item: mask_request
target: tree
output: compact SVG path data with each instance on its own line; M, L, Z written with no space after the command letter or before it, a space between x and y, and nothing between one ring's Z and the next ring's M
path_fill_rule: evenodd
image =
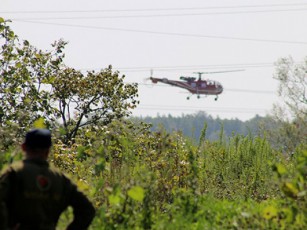
M292 152L298 145L307 143L307 99L306 95L307 79L307 56L302 63L295 64L292 57L278 59L276 66L276 72L274 76L279 82L278 94L283 99L281 104L274 105L274 112L273 116L274 122L278 122L278 126L275 124L271 130L269 136L277 145L282 146L283 150L287 152Z
M282 97L285 104L288 109L287 110L292 117L296 119L301 119L307 116L307 98L306 94L307 80L307 56L302 63L295 64L293 60L290 56L289 58L282 58L277 61L276 66L276 73L274 77L279 81L278 95Z
M138 95L137 84L125 84L123 81L126 76L120 76L118 71L113 72L111 66L98 72L90 71L86 73L67 67L63 62L65 55L63 51L67 42L60 40L52 44L53 50L45 52L34 47L26 40L21 42L8 25L8 22L0 17L0 43L1 47L0 54L0 94L1 98L0 103L0 128L4 129L8 127L16 126L16 133L22 136L24 132L36 120L40 117L43 117L47 126L51 128L59 127L62 132L62 139L65 144L69 144L76 136L80 128L90 125L94 125L100 123L107 124L116 119L127 116L131 113L130 109L134 109L139 102L135 99Z
M66 68L60 71L57 77L50 79L50 83L54 91L50 94L52 101L58 103L57 113L62 122L66 137L65 142L73 140L76 136L79 129L89 125L107 125L115 119L118 119L126 116L130 114L130 110L136 107L138 101L133 98L137 96L137 84L124 84L123 80L125 76L120 76L118 72L112 72L112 67L110 67L97 73L93 71L89 72L85 75L80 72L70 68Z

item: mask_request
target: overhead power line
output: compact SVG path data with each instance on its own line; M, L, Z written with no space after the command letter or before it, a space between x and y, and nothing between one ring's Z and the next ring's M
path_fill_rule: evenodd
M277 92L265 90L259 90L243 89L238 89L228 88L224 88L225 91L234 92L245 93L262 94L274 94ZM154 87L175 87L170 85L165 85L157 84L158 85L154 85ZM147 83L138 83L138 85L147 86L153 86L153 84Z
M229 113L249 113L251 114L259 112L263 112L263 113L267 111L267 109L263 108L240 108L220 107L222 108L216 107L206 107L204 110L204 107L181 106L176 106L170 105L166 106L156 105L140 105L134 110L152 110L179 111L203 111L210 112Z
M168 71L176 71L202 69L214 69L245 68L254 68L273 67L275 63L242 63L240 64L226 64L206 65L197 65L177 66L166 66L136 67L116 67L117 70L127 72L147 72L150 70L161 72ZM80 69L83 70L91 70L91 68L83 68L85 69ZM102 69L100 68L93 68L96 69Z
M10 18L13 20L66 20L87 19L107 19L128 18L142 18L163 17L177 17L194 16L198 16L219 15L226 15L241 14L262 13L283 12L292 12L303 11L307 11L307 7L302 9L300 7L300 9L268 10L247 11L219 12L211 12L191 13L169 14L160 14L150 15L146 14L142 15L119 15L97 16L86 16L64 17L43 17L39 18L35 17L29 18Z
M245 69L250 68L269 68L274 66L274 63L259 63L257 64L240 64L220 65L200 65L180 66L165 66L145 67L113 67L115 71L116 70L117 70L121 72L150 72L151 69L155 72L169 72L188 71L216 69L222 69L243 68ZM92 67L94 68L78 68L78 70L83 71L85 71L100 70L104 68Z
M272 91L262 90L258 90L242 89L237 89L225 88L225 91L237 92L242 93L242 92L244 93L263 94L274 94L277 92Z
M139 33L150 34L160 35L177 36L185 37L204 38L215 39L232 40L245 41L258 42L273 43L290 44L303 45L307 45L307 42L301 41L291 41L281 40L265 39L247 38L237 37L219 36L213 35L191 34L182 33L166 32L152 31L144 30L132 29L107 27L83 25L71 24L58 23L50 22L35 21L23 20L18 21L20 22L49 25L61 26L79 28L89 29L104 30L114 31L127 32Z
M124 72L148 72L148 74L151 70L154 72L178 71L189 70L193 70L194 73L196 71L194 70L211 69L226 69L241 68L245 69L250 68L267 68L274 67L275 63L273 62L267 62L265 63L242 63L220 64L198 65L187 65L165 66L144 66L124 67L116 66L115 68L113 65L113 69L116 70ZM103 69L102 67L91 67L87 68L78 68L78 70L85 71L99 70L99 71ZM301 62L294 62L294 64L304 64Z
M5 13L12 14L27 14L25 13L34 14L39 14L44 13L42 14L67 13L92 13L125 12L138 12L159 11L171 11L196 10L229 9L251 8L255 8L276 7L281 7L306 6L307 4L307 3L289 3L287 4L274 4L252 5L247 5L225 6L216 6L198 7L194 7L172 8L163 8L131 9L105 9L83 10L52 10L46 11L46 10L24 11L0 11L0 13L5 14Z

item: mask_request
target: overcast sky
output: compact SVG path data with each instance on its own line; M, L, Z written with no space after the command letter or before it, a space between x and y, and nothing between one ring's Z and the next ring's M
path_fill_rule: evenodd
M276 89L279 82L273 79L274 64L279 58L292 56L296 62L301 62L307 54L307 1L293 0L260 0L256 1L224 0L217 1L193 0L114 0L110 1L100 0L54 0L50 1L40 0L0 0L0 17L12 20L11 27L21 39L25 39L38 48L45 50L51 50L51 43L62 38L69 42L65 50L66 55L65 62L68 66L83 70L99 70L111 65L122 74L126 75L126 82L139 82L139 96L140 104L133 114L139 116L173 115L192 114L198 111L203 111L215 117L248 120L257 114L263 116L270 112L273 103L278 101ZM208 72L243 69L245 71L214 74L209 74L203 77L219 81L224 86L224 91L216 102L213 96L198 99L195 95L189 100L185 100L189 94L185 90L161 84L152 85L147 79L150 75L151 68L154 76L176 80L181 76L193 76L193 72Z

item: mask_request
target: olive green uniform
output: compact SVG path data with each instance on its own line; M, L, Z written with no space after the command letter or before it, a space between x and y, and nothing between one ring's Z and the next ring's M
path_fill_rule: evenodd
M74 215L74 219L67 229L86 229L90 224L95 215L95 211L93 206L83 193L79 192L77 188L68 178L55 168L49 166L47 161L39 159L28 159L14 163L4 172L0 178L0 230L7 229L55 230L60 215L68 206L72 206Z

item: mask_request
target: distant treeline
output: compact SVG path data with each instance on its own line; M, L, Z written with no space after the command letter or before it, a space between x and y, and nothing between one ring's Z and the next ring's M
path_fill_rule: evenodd
M206 131L206 139L211 140L218 140L223 132L223 137L227 137L238 134L243 135L251 135L253 136L258 135L263 124L267 123L270 118L266 117L261 117L257 115L253 118L247 121L242 121L238 119L226 119L214 118L204 112L199 112L194 114L188 115L183 115L179 117L175 117L171 115L166 116L150 117L134 117L134 119L139 120L152 125L152 130L156 131L164 129L168 132L178 131L182 132L184 136L189 137L197 141L200 137L202 131L205 125L207 126Z

